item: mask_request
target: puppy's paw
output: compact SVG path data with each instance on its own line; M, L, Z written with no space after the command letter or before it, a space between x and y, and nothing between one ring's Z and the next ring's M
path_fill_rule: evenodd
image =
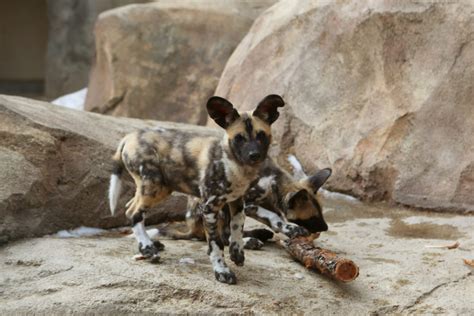
M258 250L262 248L264 245L264 243L260 240L256 238L252 237L247 237L249 238L244 238L244 243L245 241L244 248L245 249L254 250Z
M153 263L157 263L160 261L159 250L154 244L145 246L142 245L142 243L139 243L139 251L145 258L150 259L150 262Z
M229 249L230 259L238 266L242 266L244 265L245 257L243 249L242 248L241 250L236 242L231 242Z
M259 228L251 230L247 231L244 231L244 238L247 237L251 237L256 238L263 242L265 242L268 240L273 238L274 234L273 232L267 229L263 228Z
M237 280L235 275L232 271L228 270L229 271L220 271L222 272L215 271L215 277L217 281L228 284L236 284Z
M290 223L292 224L286 224L284 227L283 233L289 237L290 238L298 237L303 236L308 236L309 234L308 230L301 226L294 224Z
M165 247L165 245L159 241L158 240L154 240L153 243L153 244L158 250L159 251L163 251Z

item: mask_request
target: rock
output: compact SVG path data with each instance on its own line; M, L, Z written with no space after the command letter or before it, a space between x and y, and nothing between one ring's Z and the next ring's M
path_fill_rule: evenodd
M304 279L304 275L301 273L295 273L293 276L295 279L300 280Z
M125 203L131 198L134 188L131 178L127 179L124 192L122 196L120 214L112 218L108 209L107 191L111 168L111 158L121 137L127 133L137 129L152 126L190 128L199 132L201 127L159 122L104 116L97 114L72 110L42 102L18 97L0 96L0 180L0 241L4 242L24 237L39 236L56 232L60 230L86 226L109 228L129 224L123 213ZM150 223L182 218L172 212L181 213L186 206L185 197L170 197L146 221Z
M228 98L242 109L250 109L265 95L271 93L282 94L287 103L282 119L276 122L276 153L295 153L309 170L330 166L334 175L328 180L329 188L371 200L388 200L416 207L460 211L474 211L473 189L474 185L474 138L469 136L474 134L474 90L471 85L474 80L474 7L471 2L447 3L380 1L306 2L302 4L284 0L273 6L258 18L230 58L220 80L216 94Z
M122 7L101 14L95 27L96 57L92 72L85 106L86 110L120 116L202 124L206 123L207 115L203 106L209 97L213 94L226 61L250 27L257 13L276 1L262 0L250 2L236 1L167 1Z
M184 257L179 259L179 264L188 264L192 265L195 264L195 260L192 258L186 257Z
M47 68L46 79L46 96L50 98L56 98L62 95L67 94L80 89L87 85L88 81L90 68L94 55L94 42L93 29L97 16L103 11L127 4L148 1L132 0L48 0L47 4L49 28L48 45L46 57Z

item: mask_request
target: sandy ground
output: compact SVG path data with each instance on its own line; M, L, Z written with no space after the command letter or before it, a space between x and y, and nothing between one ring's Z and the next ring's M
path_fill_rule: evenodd
M275 244L268 244L260 251L247 251L245 267L237 267L228 261L238 278L238 285L225 285L215 281L207 255L205 243L194 241L179 241L163 240L167 249L162 254L162 263L156 265L131 259L137 248L133 239L116 235L75 238L48 237L18 241L0 248L0 314L76 314L183 313L316 314L354 315L359 314L433 314L472 315L474 311L474 284L473 269L463 263L462 258L474 259L474 217L429 213L329 199L325 203L325 215L331 229L315 242L355 261L360 266L360 277L350 284L342 284L306 270ZM459 240L460 247L452 250L427 248L426 245L445 245ZM192 258L195 263L178 263L183 258Z

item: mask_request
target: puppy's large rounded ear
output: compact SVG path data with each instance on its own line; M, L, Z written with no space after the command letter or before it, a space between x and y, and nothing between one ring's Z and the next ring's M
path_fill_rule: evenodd
M314 175L308 178L308 180L312 188L314 193L316 193L323 185L331 175L333 171L329 168L325 168L325 169L320 170Z
M240 117L239 113L234 108L232 104L227 100L223 98L217 96L213 96L208 100L207 105L207 110L210 117L220 126L225 129L233 123L237 119Z
M302 203L307 201L308 199L308 191L304 190L306 189L301 189L300 191L288 193L287 198L288 209L292 209L296 207L297 203Z
M253 113L253 116L255 116L266 122L270 125L275 121L276 121L279 116L278 107L283 107L285 103L282 98L278 95L268 95L261 101Z

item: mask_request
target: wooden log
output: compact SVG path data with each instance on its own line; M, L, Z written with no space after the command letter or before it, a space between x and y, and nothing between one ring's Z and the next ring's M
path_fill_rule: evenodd
M315 270L323 274L343 282L349 282L354 280L359 274L359 267L351 260L339 257L337 254L329 250L314 246L312 238L298 237L299 238L288 239L282 242L282 244L287 251L296 259L309 269Z

